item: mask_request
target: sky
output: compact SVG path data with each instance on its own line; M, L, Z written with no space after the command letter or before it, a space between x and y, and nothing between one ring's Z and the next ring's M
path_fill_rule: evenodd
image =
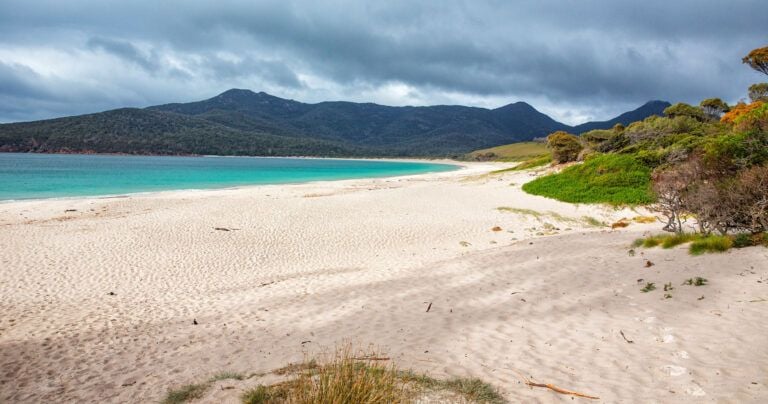
M732 103L746 97L748 85L768 80L740 61L752 49L768 45L768 0L612 0L336 1L136 0L126 1L92 0L1 0L0 5L0 122L26 121L102 111L122 107L140 107L173 102L187 102L210 98L230 88L244 88L310 103L337 100L397 105L455 104L494 108L522 100L568 125L609 118L653 100L695 103L714 96Z

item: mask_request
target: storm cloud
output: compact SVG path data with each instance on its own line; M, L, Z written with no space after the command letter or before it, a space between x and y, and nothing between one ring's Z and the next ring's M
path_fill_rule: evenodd
M387 2L336 1L147 1L117 2L77 0L23 1L8 0L0 3L0 122L20 121L100 111L111 108L191 101L210 97L232 87L247 88L305 102L344 100L399 105L458 104L495 107L522 100L571 125L590 119L605 119L653 99L697 103L703 98L720 97L732 103L745 96L748 84L766 80L741 63L741 57L752 49L768 44L765 26L768 2L757 0L732 0L726 3L691 0L661 1L623 1L567 0Z

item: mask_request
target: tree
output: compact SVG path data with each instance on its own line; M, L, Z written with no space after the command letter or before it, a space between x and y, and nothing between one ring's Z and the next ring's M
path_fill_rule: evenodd
M719 119L722 114L729 111L729 106L725 102L718 98L711 98L703 100L699 105L706 115L713 119Z
M547 147L551 149L553 161L557 163L564 163L577 160L580 152L582 151L583 147L578 137L563 131L558 131L551 134L547 137Z
M664 114L670 118L673 118L681 116L685 116L693 118L699 121L705 121L706 117L703 110L701 108L695 107L685 103L678 103L668 107L664 110Z
M748 90L749 90L749 97L752 102L761 101L768 102L768 83L758 83L750 86Z
M742 62L748 65L757 71L762 73L768 75L768 46L766 47L758 48L751 51L747 56L742 59Z
M658 219L666 224L662 230L677 233L683 233L686 220L686 211L685 198L690 184L697 180L700 175L700 169L697 159L667 168L657 169L652 175L652 184L653 190L657 198L656 203L650 206L650 210L660 213L665 219Z

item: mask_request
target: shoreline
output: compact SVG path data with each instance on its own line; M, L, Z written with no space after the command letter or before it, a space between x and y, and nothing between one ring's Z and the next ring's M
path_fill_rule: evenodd
M541 382L596 395L609 402L649 401L684 402L694 399L758 402L768 397L761 375L768 373L768 342L755 342L768 331L761 304L748 302L766 294L768 252L757 248L693 258L683 249L640 249L629 255L631 241L647 232L659 232L661 224L635 224L612 231L609 223L644 212L593 205L573 205L523 193L520 186L538 175L530 171L490 173L511 163L466 163L466 169L400 177L358 179L195 191L170 191L123 198L24 201L0 205L0 273L5 292L0 297L0 364L0 402L67 401L157 402L171 389L229 371L250 374L270 371L346 342L380 347L401 368L442 376L478 377L498 388L510 401L553 401L565 397L521 384L518 372ZM235 402L243 389L272 380L256 377L225 384L233 389L213 389L201 402ZM674 284L672 299L665 299L662 292L642 293L638 281ZM709 278L709 285L700 288L679 286L695 275ZM626 343L619 331L635 342Z
M149 196L156 193L179 192L211 191L220 190L239 189L252 187L265 186L290 185L355 180L397 178L448 172L467 169L468 165L456 160L444 159L396 159L384 158L380 159L370 158L359 158L293 157L245 156L232 156L200 155L193 157L240 158L270 158L338 160L413 163L423 164L428 163L457 167L451 170L439 171L433 171L411 174L348 178L274 183L252 184L247 184L221 187L172 189L141 191L115 194L62 196L42 198L12 199L0 199L0 205L8 203L43 201L89 199L102 199ZM136 155L138 157L189 157L191 156ZM104 154L106 156L134 156L135 155ZM82 156L91 154L78 154ZM52 154L50 153L38 153L42 154Z

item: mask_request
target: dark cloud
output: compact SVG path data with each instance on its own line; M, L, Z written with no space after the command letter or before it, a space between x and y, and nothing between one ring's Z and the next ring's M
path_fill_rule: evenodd
M734 102L744 96L747 85L764 79L741 64L740 58L752 48L766 45L765 25L768 3L762 0L731 0L726 4L696 0L599 1L595 0L460 1L452 0L425 2L402 1L372 2L346 1L158 1L139 0L115 4L96 0L44 1L7 1L0 3L0 62L0 96L4 99L38 100L41 105L54 101L60 89L91 85L79 94L93 98L79 100L60 113L86 112L86 106L118 107L122 101L143 105L208 97L231 87L247 87L305 101L345 98L395 104L453 102L488 106L523 100L571 122L587 117L604 119L651 99L694 102L714 95ZM13 120L24 114L0 104L0 120ZM11 69L15 65L26 65L29 70ZM393 85L407 88L393 93ZM51 65L59 57L64 63Z
M99 37L89 39L86 46L90 49L102 50L126 61L137 65L151 73L155 72L160 68L160 64L158 56L155 52L143 52L135 46L129 42Z

